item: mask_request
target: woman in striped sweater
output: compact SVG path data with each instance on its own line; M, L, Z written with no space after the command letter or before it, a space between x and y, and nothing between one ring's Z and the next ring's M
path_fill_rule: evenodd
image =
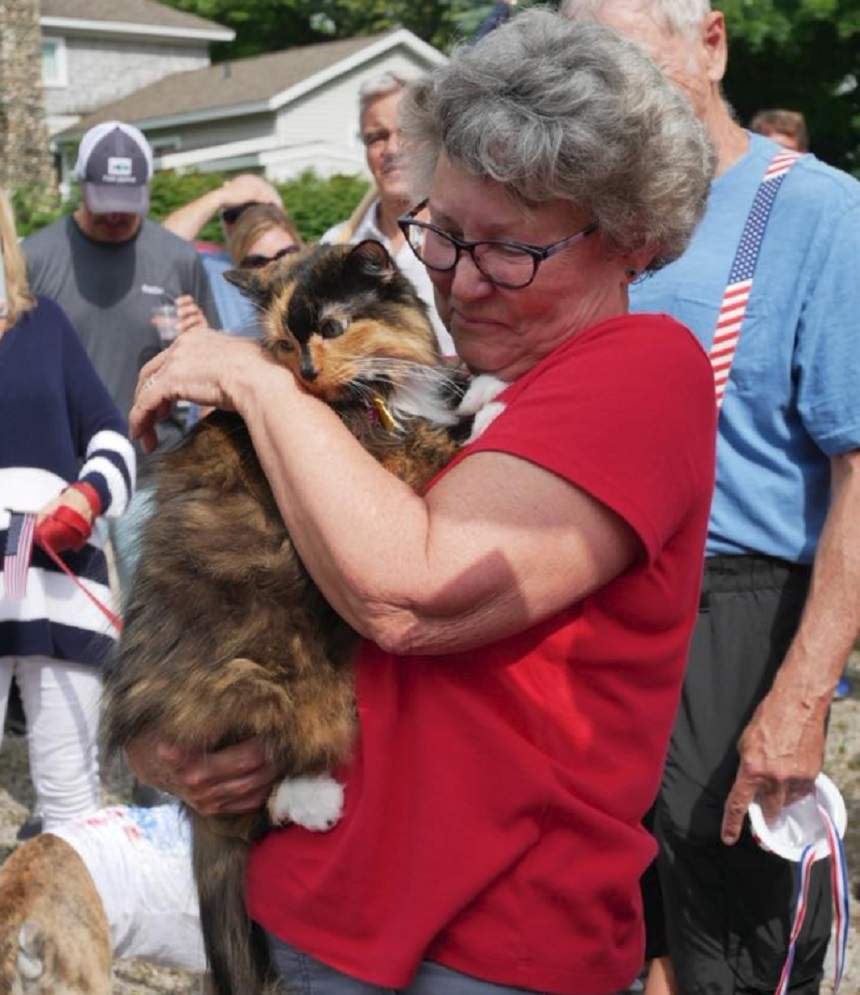
M116 517L124 511L134 486L135 454L127 438L126 424L94 370L72 326L55 302L31 295L8 200L0 190L0 281L0 551L0 718L5 713L12 676L19 685L27 719L30 766L36 797L36 809L46 828L96 809L100 803L97 749L97 731L101 665L116 636L110 624L71 577L65 576L36 542L30 560L26 540L32 524L20 513L36 513L36 540L46 533L86 589L109 607L111 600L100 528L92 529L100 516Z

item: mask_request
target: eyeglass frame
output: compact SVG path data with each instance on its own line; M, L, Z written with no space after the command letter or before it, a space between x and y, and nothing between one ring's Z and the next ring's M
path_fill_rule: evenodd
M415 215L425 208L429 202L428 197L408 212L397 219L397 223L409 247L424 266L437 272L450 272L456 269L463 251L467 252L476 268L490 284L507 289L523 289L533 283L542 262L597 230L599 226L598 220L590 222L586 227L575 233L547 246L542 246L511 239L499 239L468 241L460 239L431 223L416 220ZM532 257L533 267L532 275L525 283L513 285L496 280L485 272L475 254L474 248L481 245L498 245L521 250ZM428 263L419 256L409 237L409 226L417 227L432 231L450 242L456 250L453 263L447 267L437 267Z
M244 257L238 264L238 268L242 269L247 268L260 268L280 259L287 255L300 252L302 247L296 244L293 244L282 248L270 256L265 256L261 254L250 254Z

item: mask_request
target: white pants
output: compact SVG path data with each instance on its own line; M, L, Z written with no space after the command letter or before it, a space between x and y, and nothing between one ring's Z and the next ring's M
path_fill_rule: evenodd
M27 725L30 772L36 795L35 811L43 817L45 829L50 829L69 819L87 815L99 808L101 801L97 740L101 679L97 667L37 656L15 657L0 657L0 718L5 717L11 680L14 675L19 686ZM0 745L2 745L2 721L0 721Z

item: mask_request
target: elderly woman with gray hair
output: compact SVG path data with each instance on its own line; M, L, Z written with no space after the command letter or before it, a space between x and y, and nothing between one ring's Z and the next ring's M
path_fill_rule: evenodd
M248 425L288 527L308 569L335 609L366 638L356 661L360 734L347 770L344 818L327 834L291 827L270 832L252 851L247 882L247 908L266 932L274 964L299 993L609 993L630 984L642 963L643 935L638 882L655 849L640 820L656 794L696 606L713 473L715 409L711 366L690 333L665 315L628 315L628 283L681 253L702 211L711 173L710 149L687 104L636 49L604 29L532 10L517 17L407 91L401 123L415 169L416 208L401 219L402 230L434 282L437 305L468 368L506 381L495 419L420 496L389 475L362 449L330 409L305 393L253 343L230 341L213 349L205 331L187 334L143 372L132 420L135 432L149 438L158 409L176 395L237 409ZM206 815L261 806L277 774L252 740L205 755L180 754L166 743L130 751L139 775L159 779L155 763L168 764L185 800ZM414 217L426 199L429 220Z

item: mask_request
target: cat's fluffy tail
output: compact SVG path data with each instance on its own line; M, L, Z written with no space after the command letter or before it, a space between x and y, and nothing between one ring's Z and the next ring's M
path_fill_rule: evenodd
M213 832L212 824L191 812L193 829L193 863L199 898L202 933L210 972L210 984L212 995L268 995L273 991L270 958L263 930L251 921L246 911L244 895L245 871L249 845L246 840Z

